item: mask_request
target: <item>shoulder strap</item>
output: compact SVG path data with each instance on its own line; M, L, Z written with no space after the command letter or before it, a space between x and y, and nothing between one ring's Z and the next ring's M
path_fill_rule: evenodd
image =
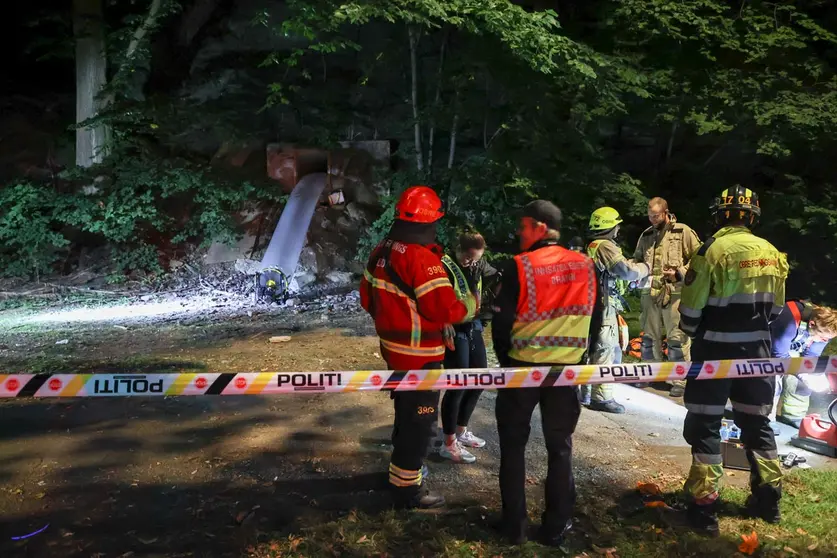
M713 237L709 237L703 244L699 249L696 254L704 257L709 248L715 240L715 238Z
M797 303L798 301L792 300L794 301L789 301L788 307L795 321L798 328L802 321L802 314Z
M810 321L813 316L814 310L814 305L810 301L806 300L798 300L799 304L802 306L801 315L801 320L806 322Z
M388 279L398 288L408 296L411 300L415 301L416 297L414 289L405 282L392 267L391 260L392 244L392 240L386 240L376 257L371 258L367 269L373 276L379 260L383 259L385 263L382 268Z

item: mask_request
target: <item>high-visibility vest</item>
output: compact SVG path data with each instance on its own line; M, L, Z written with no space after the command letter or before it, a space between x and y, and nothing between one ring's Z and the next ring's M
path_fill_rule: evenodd
M466 298L470 291L467 279L459 264L447 254L442 257L442 262L448 270L453 279L452 284L456 293L458 298L462 300ZM475 294L481 296L483 279L480 274L477 284Z
M457 296L457 298L461 300L465 298L469 292L467 279L458 264L446 254L441 259L443 264L446 268L453 279L451 282Z
M512 329L512 348L508 355L519 361L540 364L579 364L588 348L589 336L596 296L596 271L592 260L583 255L555 245L550 245L515 257L519 279L520 289L515 320Z

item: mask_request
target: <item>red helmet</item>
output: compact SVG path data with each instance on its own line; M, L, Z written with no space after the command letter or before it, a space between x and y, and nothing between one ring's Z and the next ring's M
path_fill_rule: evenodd
M399 220L417 223L431 223L435 222L445 215L442 209L442 201L433 189L426 186L411 186L403 193L395 207L395 218Z

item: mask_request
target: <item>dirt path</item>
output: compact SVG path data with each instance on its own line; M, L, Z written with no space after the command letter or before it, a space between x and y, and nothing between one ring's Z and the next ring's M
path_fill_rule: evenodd
M390 450L391 402L385 393L310 396L140 399L15 400L0 402L0 517L2 521L0 556L239 556L265 532L293 532L300 524L321 521L354 508L374 512L388 505L384 472ZM314 321L301 314L238 317L219 323L172 324L163 327L92 325L61 332L26 332L4 337L0 342L14 349L5 355L23 365L32 356L14 345L22 343L44 365L59 362L64 369L87 370L169 368L236 371L277 370L324 370L383 367L376 338L369 336L371 324L360 314L331 315L325 322L340 329L311 329L323 325L319 313ZM648 448L606 415L584 411L575 440L580 514L587 508L611 505L620 489L628 489L664 466L658 459L648 459ZM485 393L472 422L473 429L489 441L474 466L458 466L431 458L431 482L448 496L454 508L475 503L490 509L497 506L498 446L493 414L495 394ZM538 503L547 460L537 416L529 448L529 487ZM10 541L50 523L46 531L23 542ZM291 342L270 344L269 336L291 334ZM66 345L55 345L54 336L70 339Z

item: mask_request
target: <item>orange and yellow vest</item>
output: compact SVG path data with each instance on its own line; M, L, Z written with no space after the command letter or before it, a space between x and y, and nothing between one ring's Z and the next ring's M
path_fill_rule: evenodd
M515 257L519 279L520 289L515 321L512 327L512 348L508 355L518 361L539 364L579 364L588 348L593 311L597 294L595 265L591 259L584 255L555 245L550 245Z

